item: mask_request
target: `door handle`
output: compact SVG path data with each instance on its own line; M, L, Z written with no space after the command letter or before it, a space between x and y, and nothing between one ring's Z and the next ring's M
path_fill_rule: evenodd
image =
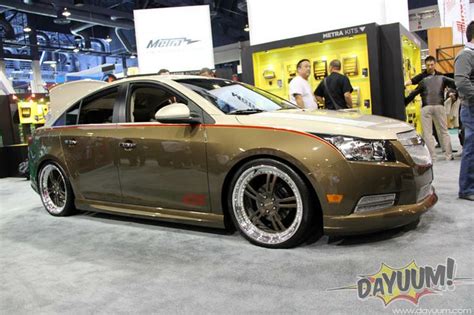
M74 139L68 139L64 140L64 143L69 146L73 146L77 144L77 141Z
M134 143L130 141L120 142L120 147L121 147L126 150L128 151L134 149L136 147L136 143Z

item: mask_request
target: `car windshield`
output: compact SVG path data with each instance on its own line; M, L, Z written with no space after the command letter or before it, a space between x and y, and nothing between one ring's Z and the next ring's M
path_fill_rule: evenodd
M243 115L264 112L268 112L286 109L297 109L295 105L279 97L250 85L228 80L218 79L180 79L175 81L177 81L200 95L209 101L226 114L239 114Z

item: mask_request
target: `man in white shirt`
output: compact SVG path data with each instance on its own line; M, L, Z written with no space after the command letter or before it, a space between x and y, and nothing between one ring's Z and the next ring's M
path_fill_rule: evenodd
M310 85L308 81L311 71L311 67L309 59L301 59L297 64L297 76L290 81L289 88L289 98L292 103L296 104L299 108L313 109L317 109L318 107L315 99Z

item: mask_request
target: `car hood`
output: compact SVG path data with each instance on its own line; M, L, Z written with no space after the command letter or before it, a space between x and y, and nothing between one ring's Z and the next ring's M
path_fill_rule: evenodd
M414 129L412 126L402 121L380 116L362 114L353 110L347 111L317 110L309 110L293 109L291 110L284 110L247 115L237 116L237 120L242 124L247 125L253 125L289 129L312 133L323 134L342 135L370 139L379 139L392 140L397 139L397 133L410 131Z

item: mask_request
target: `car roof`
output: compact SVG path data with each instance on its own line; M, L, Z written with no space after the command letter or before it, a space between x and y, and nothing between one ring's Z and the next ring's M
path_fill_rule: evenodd
M224 80L226 79L214 78L207 77L196 75L182 75L172 74L168 75L148 74L141 74L137 75L134 75L118 79L110 84L118 84L129 81L144 80L148 79L153 80L161 81L165 82L171 80L190 79L213 80Z

